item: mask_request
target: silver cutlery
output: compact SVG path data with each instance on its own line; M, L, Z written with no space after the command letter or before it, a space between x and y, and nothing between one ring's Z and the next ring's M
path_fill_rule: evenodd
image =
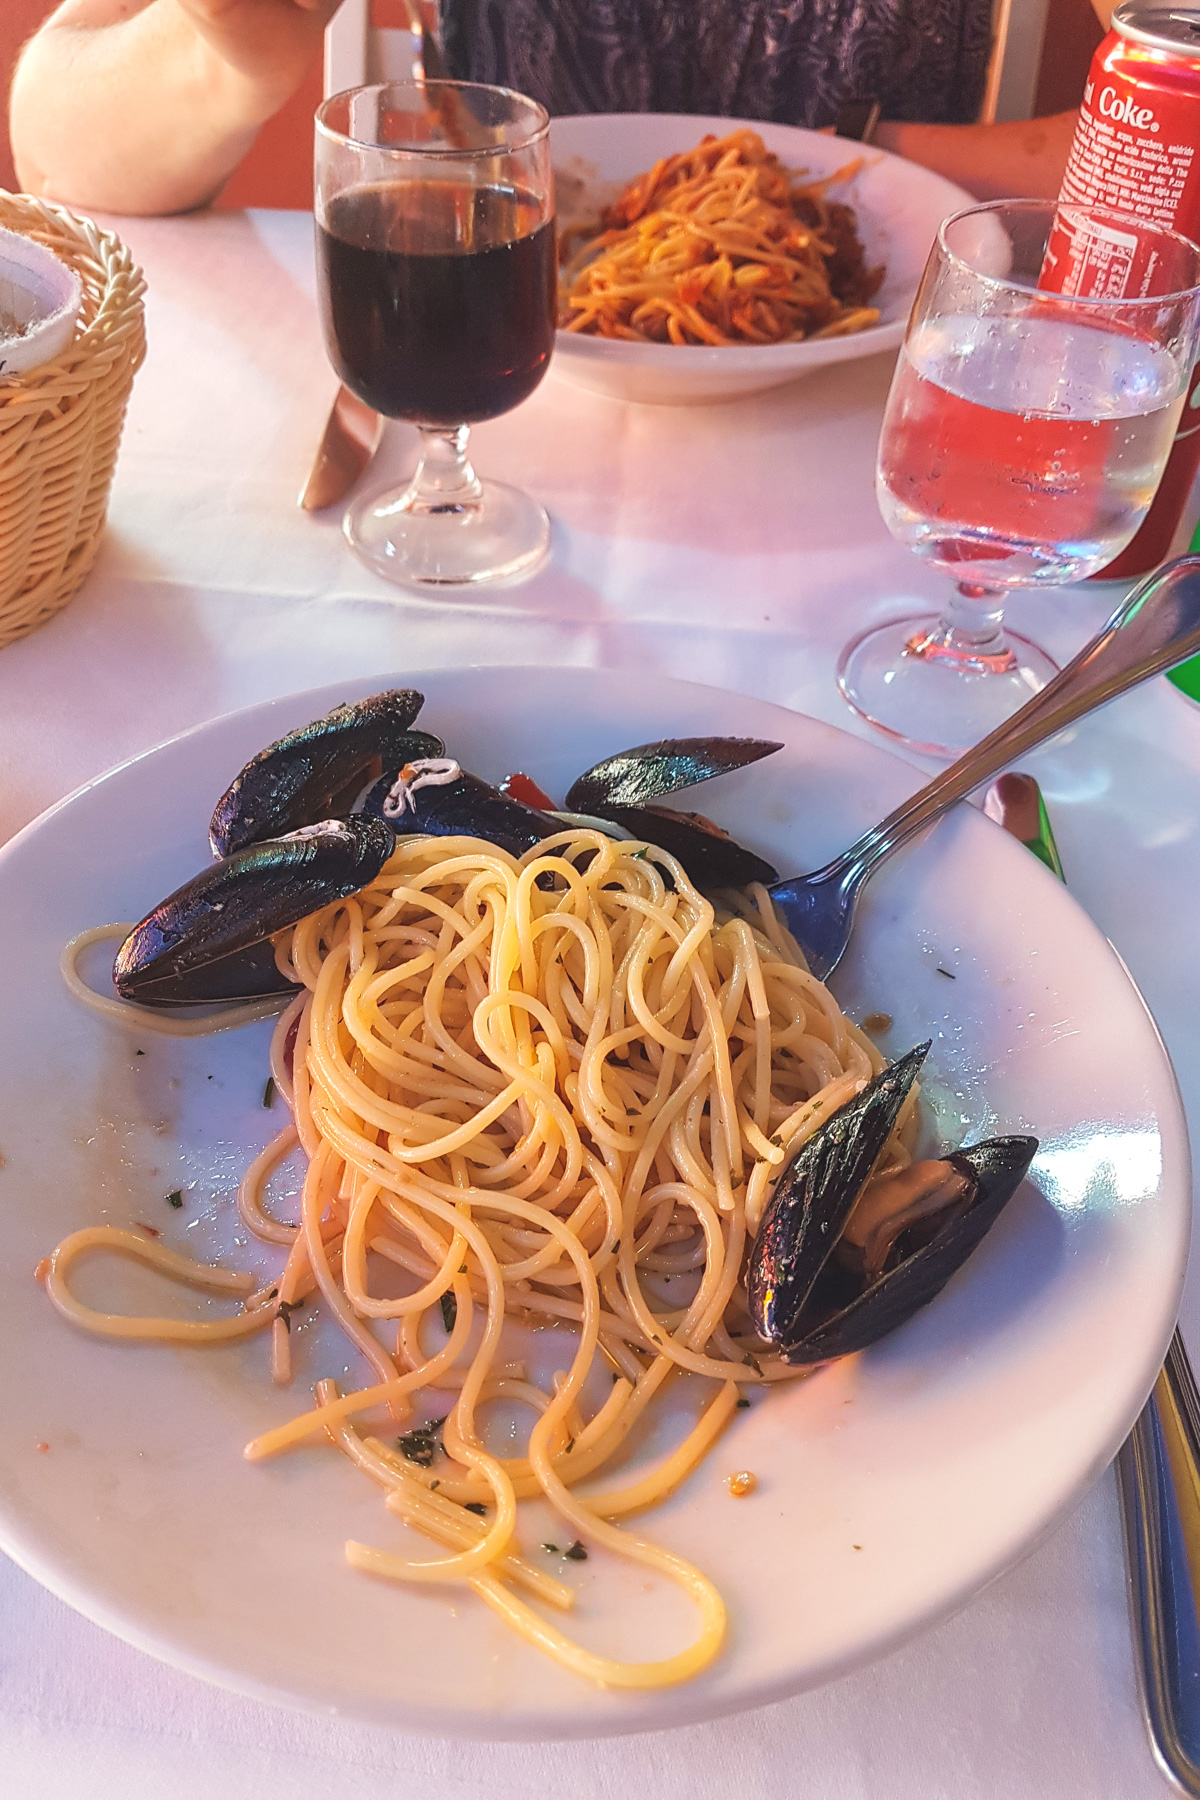
M1156 1761L1186 1794L1200 1797L1200 1398L1185 1348L1177 1328L1153 1392L1117 1458L1133 1630L1143 1708Z
M1200 650L1200 555L1170 562L1135 589L1093 640L1015 715L822 869L778 884L770 891L816 974L823 979L835 968L846 948L861 887L880 863L1002 768L1099 706ZM1142 1700L1154 1754L1163 1769L1186 1793L1200 1798L1200 1397L1181 1336L1176 1329L1154 1389L1117 1458L1132 1618ZM1030 831L1023 826L1017 834L1029 842Z
M310 473L298 497L298 505L305 510L321 510L344 498L371 460L382 437L384 420L347 388L340 385L324 429Z
M437 4L421 4L419 0L405 0L405 9L414 39L419 39L420 49L416 67L423 78L431 81L446 80L448 74L438 38L439 21Z
M775 884L770 893L817 976L823 980L837 966L849 941L857 900L866 881L885 859L929 826L949 808L1009 764L1098 707L1200 650L1200 555L1188 555L1167 564L1137 587L1092 641L1014 715L823 868Z
M1200 1797L1200 1396L1180 1333L1176 1329L1154 1389L1117 1458L1133 1637L1143 1710L1156 1760L1186 1793ZM989 790L985 811L1063 878L1063 869L1038 785L1030 775L1006 774Z

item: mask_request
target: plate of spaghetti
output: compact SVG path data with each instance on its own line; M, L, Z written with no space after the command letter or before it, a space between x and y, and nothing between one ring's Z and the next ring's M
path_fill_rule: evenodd
M569 116L552 122L561 262L556 370L578 384L625 399L678 403L721 400L779 385L827 364L897 348L930 245L942 220L971 198L945 179L885 153L798 128L678 115Z
M0 852L0 895L14 944L0 1006L0 1178L6 1429L0 1449L0 1544L29 1571L100 1624L184 1669L259 1697L412 1728L495 1737L581 1736L663 1727L769 1701L845 1671L942 1615L1019 1557L1107 1463L1149 1392L1175 1318L1191 1213L1186 1133L1170 1066L1143 1003L1108 944L1039 862L969 807L885 869L866 893L852 949L827 990L803 969L758 885L710 893L685 856L576 814L520 852L481 835L406 830L271 938L262 1001L198 1016L114 996L111 940L175 889L193 894L217 939L235 902L223 871L258 868L262 843L232 848L228 800L266 745L382 685L377 681L284 698L210 723L114 770L48 813ZM445 742L402 769L392 817L468 768L492 782L514 770L556 799L587 769L631 745L722 734L773 752L712 780L704 809L784 870L818 865L912 788L913 771L881 751L780 708L646 674L512 668L402 673L425 696L418 729ZM902 1174L929 1150L1024 1132L1040 1141L1028 1178L934 1300L864 1350L800 1367L754 1336L747 1315L749 1245L765 1216L767 1179L929 1040L918 1100L901 1108L881 1161ZM290 881L345 850L339 831L308 825L284 842ZM368 803L347 854L380 836ZM121 949L122 991L138 956Z

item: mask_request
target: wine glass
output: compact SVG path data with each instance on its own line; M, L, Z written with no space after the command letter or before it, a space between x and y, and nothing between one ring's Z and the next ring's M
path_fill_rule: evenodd
M1147 221L1088 207L1070 208L1070 228L1109 257L1104 288L1137 287L1136 298L1084 298L1039 287L1052 230L1067 219L1052 202L1018 200L976 206L944 222L921 282L887 403L878 453L877 499L890 532L957 583L941 617L905 618L868 631L847 645L838 664L838 684L851 707L890 736L928 754L954 754L984 737L1046 683L1057 667L1043 649L1003 629L1002 614L1008 589L1053 587L1100 571L1131 540L1150 505L1175 434L1196 351L1200 253L1187 239Z
M546 110L518 93L481 84L429 81L374 85L342 92L325 101L316 114L315 193L318 283L326 347L340 379L363 401L384 416L411 421L421 431L422 457L409 485L369 496L348 508L343 527L354 550L374 570L402 585L464 586L529 574L548 553L549 521L543 508L522 492L497 482L480 483L467 457L469 426L512 410L536 389L550 361L556 324L556 267L553 189Z

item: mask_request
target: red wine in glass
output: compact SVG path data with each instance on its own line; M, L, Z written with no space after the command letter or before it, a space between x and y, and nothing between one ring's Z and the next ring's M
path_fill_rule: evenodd
M553 221L543 220L537 198L510 187L485 187L432 181L385 182L348 190L332 199L316 239L326 338L341 380L379 413L419 424L449 426L477 423L504 414L527 398L543 377L554 345L556 264Z
M325 339L331 361L346 387L379 414L415 424L421 436L421 462L408 485L351 501L342 526L356 553L382 576L403 585L456 587L523 577L538 567L549 551L549 521L543 508L514 486L479 479L466 456L470 426L503 415L529 398L546 372L554 344L556 305L554 189L546 111L519 93L479 84L430 81L374 84L333 95L317 112L315 174L318 286Z

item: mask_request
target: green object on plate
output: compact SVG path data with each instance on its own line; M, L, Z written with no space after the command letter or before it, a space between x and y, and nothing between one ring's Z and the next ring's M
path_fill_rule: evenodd
M1200 701L1200 656L1196 656L1184 662L1168 672L1167 679L1191 699Z
M1037 796L1038 818L1038 830L1035 836L1021 840L1060 880L1066 880L1043 797L1039 788Z
M1038 857L1059 880L1065 879L1062 865L1041 790L1032 775L1011 771L1001 775L988 791L984 807L984 812Z
M1200 701L1200 656L1196 656L1182 663L1167 672L1167 679L1192 700ZM1200 524L1198 524L1189 546L1189 553L1200 552Z

